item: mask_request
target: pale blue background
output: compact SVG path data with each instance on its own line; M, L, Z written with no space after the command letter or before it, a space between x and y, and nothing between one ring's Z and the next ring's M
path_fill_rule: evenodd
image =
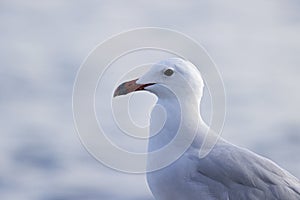
M71 107L72 87L77 71L82 61L95 46L112 35L125 30L142 26L157 26L178 30L194 38L205 47L218 65L225 84L227 95L227 119L224 129L223 136L233 143L246 147L272 159L300 178L300 81L299 77L300 73L300 4L299 0L247 1L232 0L192 1L163 1L159 0L145 1L78 1L56 0L41 1L1 0L0 5L0 60L1 64L0 92L1 133L0 146L0 199L19 200L17 199L45 200L107 199L116 200L152 199L143 176L122 174L104 167L92 158L83 148L76 134L73 123Z

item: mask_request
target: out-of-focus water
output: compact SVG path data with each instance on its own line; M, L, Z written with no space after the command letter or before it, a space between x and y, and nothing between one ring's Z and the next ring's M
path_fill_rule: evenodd
M295 175L300 178L300 104L300 67L300 26L299 1L293 0L258 1L240 1L236 0L220 1L136 1L127 2L123 1L106 2L102 1L38 1L2 0L0 4L1 45L0 50L1 73L0 86L1 133L0 148L0 199L60 200L91 199L131 199L152 199L144 176L123 174L104 167L92 158L83 148L74 129L71 103L73 82L80 64L94 46L112 35L124 30L142 26L158 26L178 30L192 37L204 45L219 67L225 84L227 95L227 118L223 133L225 138L234 143L248 148L270 158Z

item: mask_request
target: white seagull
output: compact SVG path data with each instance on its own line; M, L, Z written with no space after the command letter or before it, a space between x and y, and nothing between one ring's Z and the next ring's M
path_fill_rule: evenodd
M150 134L153 136L158 129L159 133L149 139L148 151L154 151L159 149L170 142L177 132L178 125L182 119L183 133L186 135L190 134L191 126L195 125L190 122L191 118L198 119L200 125L192 143L179 159L168 166L159 170L147 173L147 182L154 197L158 200L300 200L300 181L288 172L270 160L254 153L248 150L234 145L220 138L206 157L200 159L199 154L200 148L209 127L203 121L200 115L200 102L202 95L204 84L200 74L196 67L190 62L177 58L172 58L160 62L152 66L148 72L138 79L121 84L115 91L114 96L124 95L136 91L143 90L148 91L154 94L158 97L156 105L163 106L167 115L163 128L159 130L161 117L161 113L154 109L151 114L150 127ZM148 166L153 164L154 160L148 158ZM182 95L181 101L179 106L178 97ZM193 87L193 92L188 88ZM171 90L175 91L176 95Z

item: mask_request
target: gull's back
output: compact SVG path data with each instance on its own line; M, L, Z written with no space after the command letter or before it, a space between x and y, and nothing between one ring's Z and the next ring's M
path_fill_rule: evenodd
M300 184L299 180L270 160L260 156L246 149L240 148L222 140L221 142L217 144L210 154L210 155L202 159L198 159L198 165L197 170L192 179L196 182L201 182L201 179L206 178L208 179L207 183L213 183L209 187L212 194L214 194L214 184L221 184L224 192L227 199L252 200L259 200L263 199L272 200L300 200Z
M186 199L193 200L284 200L300 200L300 183L298 179L286 171L281 168L273 162L250 151L233 145L221 139L206 157L201 159L198 157L199 149L191 147L182 157L171 165L159 171L153 172L148 174L148 179L149 185L157 200L163 200L172 199L177 200L182 200Z

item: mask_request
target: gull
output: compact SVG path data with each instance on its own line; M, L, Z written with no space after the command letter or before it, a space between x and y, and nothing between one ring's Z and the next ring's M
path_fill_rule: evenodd
M191 62L178 58L170 58L153 65L143 76L137 79L123 83L114 91L114 97L137 91L147 91L157 96L156 106L162 106L167 116L162 126L162 118L161 113L154 107L151 114L150 123L150 135L155 135L149 138L148 147L148 152L158 150L168 144L177 133L179 123L182 122L183 126L180 132L188 137L195 125L194 120L198 125L197 131L190 145L176 161L169 165L161 169L147 173L147 181L150 189L155 199L160 200L300 200L300 181L288 172L280 167L272 161L251 151L232 144L220 137L209 153L204 157L199 156L201 145L204 141L206 133L209 128L202 119L200 113L200 103L203 91L204 84L200 73L197 69ZM147 162L147 166L151 166L156 160L148 157Z

